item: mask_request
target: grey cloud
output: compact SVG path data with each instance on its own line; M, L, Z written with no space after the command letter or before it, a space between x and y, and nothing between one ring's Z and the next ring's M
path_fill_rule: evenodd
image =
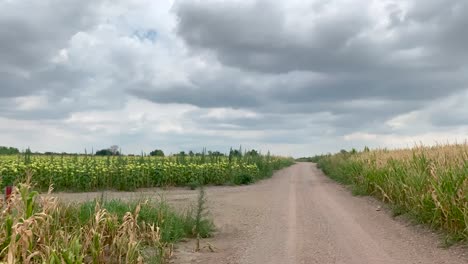
M376 23L364 12L369 2L359 1L353 6L342 7L338 13L325 13L326 8L318 8L305 4L303 14L288 14L280 7L280 2L268 1L256 1L250 4L235 2L225 2L209 1L199 2L185 1L177 3L175 11L179 19L178 34L193 48L209 50L215 53L223 63L245 69L270 72L284 72L300 70L319 72L365 72L370 73L401 69L410 70L414 60L418 60L418 69L444 67L451 69L459 66L467 56L465 50L468 38L463 32L468 22L468 17L464 15L468 9L468 4L459 0L444 1L438 0L425 1L415 0L409 1L410 7L405 17L399 8L390 5L387 12L392 27L386 32L372 33ZM397 52L407 51L415 48L423 48L427 54L423 57L413 58L406 58L396 61L392 56ZM389 30L394 37L387 39L376 34L390 34ZM298 16L293 18L296 24L288 23L288 16ZM326 6L337 2L330 1ZM371 39L368 34L375 34Z
M464 83L468 82L464 77L457 78L457 73L439 73L414 76L400 72L396 75L389 74L371 75L348 74L344 75L319 75L309 72L292 72L285 74L262 74L231 70L217 72L216 78L207 78L211 72L197 72L189 75L189 83L168 84L163 86L146 83L145 85L137 84L132 92L137 96L159 103L166 103L171 102L192 104L202 107L242 107L268 113L308 113L330 111L334 113L359 111L359 106L350 106L344 109L341 104L354 100L360 100L364 104L368 101L380 100L393 102L380 107L383 109L373 109L371 104L366 110L373 114L385 111L395 114L413 110L440 97L445 97L464 89Z
M280 100L291 102L330 102L344 100L369 99L403 100L412 102L417 101L429 101L438 98L447 96L460 91L466 88L465 84L468 83L468 78L463 77L452 73L422 73L414 76L400 72L396 74L389 73L385 74L373 74L335 75L331 76L325 80L313 81L295 87L284 84L284 89L279 88L272 91L272 96Z
M365 17L358 13L344 12L338 16L329 16L316 21L302 21L312 25L313 30L299 32L287 25L284 12L274 1L256 1L251 4L235 2L220 2L214 1L198 2L184 1L176 5L176 12L179 19L178 33L190 47L212 50L224 64L252 70L271 72L283 72L299 70L320 71L343 71L351 69L362 71L364 67L369 69L378 59L376 51L364 43L360 46L348 45L368 24Z
M455 0L444 1L440 0L412 0L409 9L402 22L394 29L399 33L395 47L400 49L419 48L424 48L427 55L420 59L436 68L448 70L455 70L466 66L466 60L468 56L466 49L468 45L468 37L465 33L468 23L468 18L466 14L468 11L468 5L467 1Z
M228 117L219 118L206 115L206 110L202 109L198 111L192 111L186 114L186 118L192 120L198 124L203 124L203 126L210 129L223 130L231 130L233 126L238 130L261 130L270 131L285 130L289 131L301 129L313 129L320 128L328 124L333 117L330 113L306 114L278 113L258 114L250 117L244 116Z
M74 34L91 26L97 21L94 12L99 5L100 1L92 1L70 0L65 2L56 0L32 1L0 1L0 35L2 39L0 43L0 73L5 81L1 83L0 97L22 95L39 90L48 90L50 86L54 86L56 82L41 83L43 77L45 78L54 57L62 49L66 47L69 40ZM54 74L54 79L66 78L59 71ZM74 79L66 81L73 84Z
M440 100L435 104L426 112L429 116L431 123L439 127L457 127L461 125L468 125L468 108L466 103L468 100L468 89L466 89L464 93L460 93L455 96Z
M384 32L374 33L375 21L363 11L369 3L365 1L356 2L355 8L342 8L332 15L326 14L327 6L338 2L331 1L318 6L305 4L301 14L289 14L279 2L271 1L228 2L212 1L197 2L191 1L179 1L174 9L178 19L177 33L193 51L211 52L225 66L238 68L241 72L239 80L251 75L258 81L247 87L238 85L241 81L229 83L229 86L256 92L245 93L245 97L255 96L263 99L257 107L247 106L264 112L279 111L305 113L329 111L340 118L330 122L345 132L343 127L356 129L383 122L394 116L419 109L436 101L464 91L468 88L468 79L465 75L468 40L463 30L468 24L468 4L459 0L444 1L436 0L427 1L414 0L407 1L409 8L405 9L396 4L388 5L386 10L390 23ZM351 100L371 101L380 99L391 103L384 106L376 106L361 110L358 106L340 107L343 103ZM204 83L199 91L178 87L181 94L187 91L209 93L216 90L215 85ZM236 106L241 98L227 99L219 105ZM159 92L154 90L150 99L157 101ZM183 97L173 96L172 100L183 102ZM204 106L204 101L192 102L197 105ZM388 38L383 35L392 33L392 37ZM216 82L224 84L223 78Z
M60 93L65 94L77 87L86 82L89 76L85 72L72 70L61 66L54 66L29 73L28 76L23 76L16 74L0 72L1 86L0 93L0 97L12 97L29 95L39 91L46 91L49 93Z
M132 84L132 86L136 86L139 88L134 88L130 90L130 93L138 97L150 100L157 103L177 103L190 104L202 107L222 107L227 105L234 107L253 107L258 105L258 100L251 91L246 90L220 82L218 83L212 83L207 86L200 86L196 85L187 87L183 85L171 85L163 87L157 87L156 89L152 89L153 85L146 85L143 83Z

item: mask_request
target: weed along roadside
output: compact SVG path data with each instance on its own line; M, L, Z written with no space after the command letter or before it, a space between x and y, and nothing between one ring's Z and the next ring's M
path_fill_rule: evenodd
M441 230L447 234L445 241L447 245L460 241L468 241L468 144L444 145L432 147L425 147L421 146L410 149L390 150L377 150L371 151L367 149L362 152L343 152L333 155L318 156L314 160L327 176L346 185L350 185L354 194L374 196L389 204L393 211L394 215L405 215L418 223L423 223L436 230Z
M9 186L5 186L5 191L4 200L7 201L8 201L10 197L12 192L13 186L7 185Z
M51 188L47 195L39 196L37 192L32 190L29 175L26 181L14 187L9 200L1 202L0 227L0 263L167 263L173 252L173 244L185 238L202 238L209 237L215 229L211 220L207 218L204 192L201 188L197 205L183 212L175 211L163 200L145 200L125 202L121 200L95 200L87 202L66 204L62 203L55 198Z

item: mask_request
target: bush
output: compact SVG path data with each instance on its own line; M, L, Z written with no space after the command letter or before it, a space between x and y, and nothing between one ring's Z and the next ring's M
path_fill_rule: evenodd
M0 155L13 155L18 154L20 153L18 149L16 148L10 147L0 146Z
M240 174L235 177L234 183L238 185L246 185L250 184L254 182L254 177L252 175L248 174Z
M150 156L155 156L164 157L165 155L163 151L159 149L155 149L157 150L154 150L150 152Z
M98 156L111 156L115 154L109 149L103 149L101 150L96 151L95 155ZM118 151L116 154L117 155L119 155Z
M201 184L197 181L194 180L190 182L189 181L188 185L191 190L193 190L197 189L200 185Z

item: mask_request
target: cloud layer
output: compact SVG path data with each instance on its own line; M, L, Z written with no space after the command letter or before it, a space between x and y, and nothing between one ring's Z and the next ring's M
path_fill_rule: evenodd
M0 0L0 145L30 146L41 151L80 151L105 147L112 144L120 144L125 152L136 153L161 147L169 152L207 147L223 151L239 145L295 156L334 151L344 148L370 146L393 147L411 145L422 141L428 144L467 140L468 136L468 50L468 37L464 32L468 25L468 2L461 0L407 0L403 1L351 0L314 1L220 0L151 1L147 0L111 1L64 1L48 0L18 1Z

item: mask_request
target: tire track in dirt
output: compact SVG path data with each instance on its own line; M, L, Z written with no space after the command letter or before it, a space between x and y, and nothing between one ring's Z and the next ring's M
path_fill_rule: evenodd
M288 259L289 263L296 263L296 248L297 234L297 230L296 197L296 183L294 182L294 178L290 178L289 185L289 202L288 209L289 207L288 220L288 232L287 245Z

